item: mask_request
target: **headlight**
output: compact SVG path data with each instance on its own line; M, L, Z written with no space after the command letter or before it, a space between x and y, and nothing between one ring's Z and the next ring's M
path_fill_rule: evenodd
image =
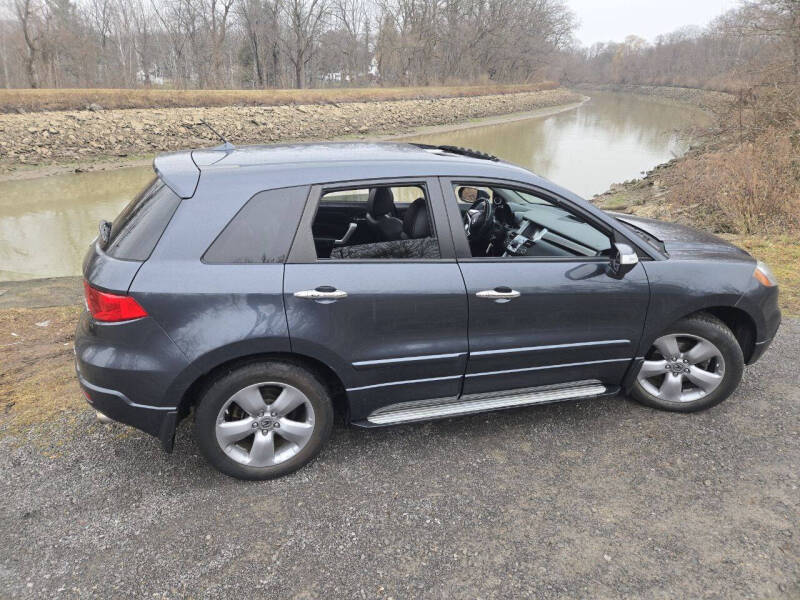
M769 268L765 263L758 261L753 275L760 283L766 287L772 287L777 285L777 280Z

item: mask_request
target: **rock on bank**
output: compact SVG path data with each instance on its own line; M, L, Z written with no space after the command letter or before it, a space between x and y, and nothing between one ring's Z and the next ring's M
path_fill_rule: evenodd
M106 158L143 155L188 147L214 145L218 140L200 121L206 120L231 141L238 144L320 139L371 133L394 133L422 126L441 125L476 118L531 110L581 101L582 95L567 90L557 89L536 92L470 97L318 105L145 109L51 112L0 115L0 172L9 172L24 166L68 164Z

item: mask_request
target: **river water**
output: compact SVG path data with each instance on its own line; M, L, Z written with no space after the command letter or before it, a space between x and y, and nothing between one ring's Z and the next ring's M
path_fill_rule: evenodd
M690 140L685 132L692 127L706 125L709 119L701 110L633 95L598 93L581 105L558 113L504 122L419 135L408 139L433 144L447 144L475 148L521 165L587 198L604 191L613 183L639 177L641 173L686 151ZM88 245L95 236L99 219L112 219L152 176L151 167L131 167L102 172L71 174L0 183L0 281L80 274L81 261Z

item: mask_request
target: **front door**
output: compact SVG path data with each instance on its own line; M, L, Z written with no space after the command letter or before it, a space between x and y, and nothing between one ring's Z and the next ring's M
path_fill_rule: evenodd
M284 296L293 353L310 356L335 369L347 390L352 420L360 421L379 408L407 401L458 397L461 389L467 356L467 302L463 280L457 262L437 180L355 182L344 186L314 188L301 222L284 275ZM340 203L344 192L351 203L347 216L360 229L350 239L359 243L340 243L333 248L314 239L315 217L324 215L328 230L346 232L349 222L331 223L332 211L326 211L326 201ZM390 188L391 195L382 190L383 202L390 195L398 205L384 214L368 214L367 202L377 187ZM398 219L399 239L386 239L386 232L396 229L375 222L383 218ZM360 198L365 202L362 211L352 205Z
M485 233L478 239L456 240L459 262L467 289L469 309L469 357L463 390L465 395L592 380L611 386L619 384L634 355L641 335L649 298L649 285L643 268L640 264L621 278L612 275L609 267L612 242L608 235L589 220L542 196L484 182L478 185L447 181L443 186L444 193L453 193L449 201L461 211L450 210L456 218L469 207L461 200L486 197L495 204L494 219L503 226L493 233ZM518 235L512 248L517 252L507 250L507 242ZM459 223L452 228L457 234L465 229Z

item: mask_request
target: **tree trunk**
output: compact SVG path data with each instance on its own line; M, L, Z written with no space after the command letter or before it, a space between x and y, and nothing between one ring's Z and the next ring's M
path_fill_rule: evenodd
M304 89L304 70L303 68L304 64L302 58L298 57L294 65L295 69L295 87L298 89Z

